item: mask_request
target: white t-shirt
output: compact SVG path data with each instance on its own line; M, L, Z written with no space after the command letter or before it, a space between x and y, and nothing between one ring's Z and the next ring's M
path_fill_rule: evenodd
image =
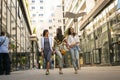
M9 39L6 37L5 36L0 36L0 43L2 43L4 41L4 43L0 46L0 53L9 53L8 46L9 45ZM5 41L4 40L5 40Z
M69 45L75 44L76 42L80 42L79 39L78 35L75 35L74 37L71 35L69 35L67 41Z

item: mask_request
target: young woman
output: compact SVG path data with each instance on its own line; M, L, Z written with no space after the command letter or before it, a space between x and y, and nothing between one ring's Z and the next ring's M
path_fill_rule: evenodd
M48 30L44 30L43 33L43 37L41 39L41 52L42 52L46 62L46 75L49 75L50 61L51 56L52 52L52 42L53 42L52 38L48 36L49 34Z
M62 30L59 28L57 28L56 37L55 35L54 41L54 45L55 51L59 58L59 74L63 74L62 70L63 64L63 57L60 51L62 47L64 39L65 38L62 34Z
M77 73L77 72L79 65L78 67L79 58L78 45L80 41L79 42L79 38L78 35L76 35L73 28L71 26L68 30L68 35L67 42L69 46L69 48L72 58L72 63L74 67L75 73L76 75Z

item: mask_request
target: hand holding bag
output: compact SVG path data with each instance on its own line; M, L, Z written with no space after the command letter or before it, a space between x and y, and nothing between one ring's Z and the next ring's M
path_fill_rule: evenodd
M64 55L66 54L67 50L65 48L65 44L62 44L60 50L61 54Z

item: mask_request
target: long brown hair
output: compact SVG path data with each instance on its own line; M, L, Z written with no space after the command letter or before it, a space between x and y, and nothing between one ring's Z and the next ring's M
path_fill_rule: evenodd
M56 36L59 41L62 41L63 39L62 31L61 28L57 28L57 31Z
M71 35L75 36L76 35L75 31L72 35L71 30L72 27L71 27L69 28L68 29L68 35Z
M46 28L43 32L43 37L45 37L45 36L48 31Z

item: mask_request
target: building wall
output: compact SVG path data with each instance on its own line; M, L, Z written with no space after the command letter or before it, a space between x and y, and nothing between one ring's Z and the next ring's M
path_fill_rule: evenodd
M57 0L53 2L60 2L59 4L57 3L56 5L52 5L55 3L52 3L52 0L28 0L29 2L29 8L30 16L33 28L34 27L36 27L36 34L38 38L39 49L40 47L40 42L43 32L43 30L48 29L49 31L49 36L54 37L56 34L56 28L61 27L63 31L63 19L62 4L62 0L57 1ZM43 7L41 10L40 7Z
M5 31L10 40L10 54L12 62L12 69L14 69L14 70L18 68L18 64L20 64L22 68L24 65L24 69L26 65L29 69L30 67L30 61L31 47L32 49L31 44L32 46L30 39L29 40L31 33L32 35L31 28L27 22L29 21L24 17L27 16L23 13L25 13L24 9L22 5L24 4L22 3L20 3L19 0L0 0L0 26L1 26L0 28L0 32L3 31ZM23 58L25 57L25 58L23 61L22 58Z

